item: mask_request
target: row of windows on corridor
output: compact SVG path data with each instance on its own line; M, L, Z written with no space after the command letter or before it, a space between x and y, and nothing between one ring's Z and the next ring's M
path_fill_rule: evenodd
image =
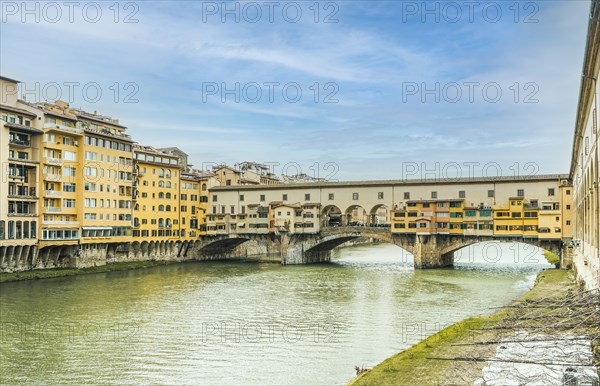
M3 219L0 223L0 240L11 239L36 239L36 233L37 225L36 221L11 221L5 222Z
M517 189L517 197L525 197L525 189ZM458 198L462 199L466 198L466 191L462 190L458 192ZM555 188L548 188L548 196L555 196ZM431 199L438 199L438 191L431 191ZM495 195L495 190L488 190L487 195L492 199ZM355 192L351 194L353 200L359 200L359 193ZM384 192L377 192L377 199L384 199ZM410 192L404 192L403 196L405 200L406 199L410 199ZM335 196L334 193L328 193L328 200L334 200ZM282 194L282 200L287 202L288 198L288 194ZM311 194L305 194L305 201L310 201L311 198ZM262 194L260 196L260 201L266 201L266 195ZM213 202L218 202L218 196L213 194ZM245 198L243 194L239 196L239 201L244 201ZM570 195L570 190L567 190L565 194Z

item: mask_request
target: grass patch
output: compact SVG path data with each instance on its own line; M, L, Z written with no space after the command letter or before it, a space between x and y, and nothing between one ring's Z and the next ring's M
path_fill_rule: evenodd
M82 274L99 273L122 271L145 268L176 263L175 261L159 261L150 260L146 261L123 262L107 264L107 265L84 268L79 269L73 268L63 269L44 269L18 272L0 273L0 283L16 281L42 279L78 275Z
M558 268L561 260L559 255L556 254L549 251L544 251L543 253L549 263L554 265Z
M453 362L445 360L432 360L426 358L460 357L473 352L476 348L472 346L456 346L455 344L470 343L483 338L488 332L476 329L495 324L519 311L509 308L504 308L489 316L482 316L472 317L452 325L427 338L411 347L391 357L349 382L348 385L425 385L452 384L453 375L452 370ZM559 270L552 269L541 272L538 276L534 287L514 303L556 296L564 296L568 290L575 288L574 279L571 271ZM485 363L473 364L472 375L479 376Z

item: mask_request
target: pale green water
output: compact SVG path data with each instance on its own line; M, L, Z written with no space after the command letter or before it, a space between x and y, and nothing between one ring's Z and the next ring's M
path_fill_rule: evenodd
M410 258L403 260L401 250L393 245L348 248L341 250L332 264L284 267L276 264L229 263L188 263L127 272L87 275L39 281L0 284L0 383L93 384L208 384L223 385L342 384L354 376L354 365L371 366L442 328L468 316L491 312L490 308L508 303L530 287L537 272L547 266L538 251L525 264L513 260L518 256L514 247L503 247L500 262L489 264L480 259L481 250L471 250L472 255L480 264L463 264L452 270L413 271Z

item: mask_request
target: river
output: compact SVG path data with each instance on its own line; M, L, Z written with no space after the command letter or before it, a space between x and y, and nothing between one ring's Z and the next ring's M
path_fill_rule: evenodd
M354 246L337 250L331 264L284 266L269 263L203 262L184 263L131 271L84 275L44 280L0 284L0 379L2 383L89 384L109 383L114 384L323 385L343 384L355 375L354 366L369 367L444 327L472 315L491 313L493 307L507 304L532 286L537 272L548 267L540 251L526 245L493 243L465 249L453 269L414 271L410 257L393 245Z

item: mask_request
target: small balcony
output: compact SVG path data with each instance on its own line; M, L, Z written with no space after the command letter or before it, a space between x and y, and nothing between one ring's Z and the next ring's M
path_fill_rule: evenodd
M62 209L61 207L46 207L44 208L45 212L52 213L60 213Z
M37 217L37 215L36 213L26 212L8 212L8 216L11 217Z
M51 190L47 190L45 193L46 196L60 197L62 193L61 191Z
M11 145L23 147L31 147L31 142L32 141L23 139L15 138L14 138L9 140L9 144Z

